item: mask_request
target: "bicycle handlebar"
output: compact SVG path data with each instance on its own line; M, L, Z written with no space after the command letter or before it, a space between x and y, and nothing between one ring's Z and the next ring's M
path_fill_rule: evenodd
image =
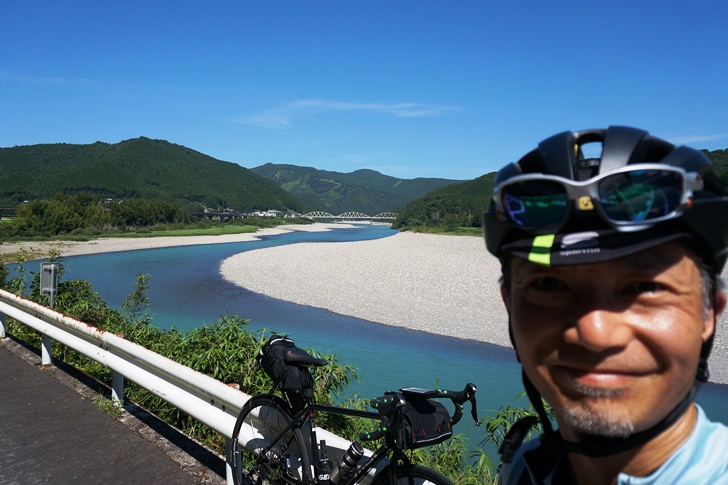
M465 402L471 401L471 414L476 426L480 426L477 416L477 408L475 396L477 389L474 384L468 383L462 391L434 390L415 389L409 388L402 389L398 392L375 398L370 401L370 406L378 410L382 418L382 423L371 432L360 433L359 437L360 441L373 441L385 436L389 428L389 423L396 410L405 404L408 396L430 398L446 398L451 400L455 406L455 412L451 420L453 426L462 419Z
M475 394L477 390L476 386L471 383L467 383L463 391L459 391L455 392L451 391L440 391L444 395L436 397L445 397L450 398L455 405L455 415L453 416L452 423L454 425L462 418L464 405L466 402L470 401L471 405L471 416L478 427L481 423L478 421Z

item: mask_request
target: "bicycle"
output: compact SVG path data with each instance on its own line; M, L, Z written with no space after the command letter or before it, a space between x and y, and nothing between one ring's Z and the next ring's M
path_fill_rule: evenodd
M236 421L232 436L232 464L234 485L267 484L324 485L355 485L370 479L371 471L381 467L370 482L374 485L412 484L454 485L452 481L437 471L412 463L404 451L436 444L450 438L452 434L451 427L461 419L465 403L470 401L472 417L478 423L475 397L476 387L469 382L462 391L448 391L407 388L371 400L370 404L377 412L367 411L316 403L313 394L313 382L308 367L328 365L325 360L313 357L285 337L275 335L269 340L269 344L276 338L287 340L287 347L275 370L261 361L264 369L274 380L274 385L269 394L258 394L247 401ZM327 453L325 440L318 441L316 430L316 412L331 413L374 420L380 423L371 432L359 434L359 441L370 442L384 438L383 444L360 463L366 452L356 440L335 462ZM452 420L445 406L432 399L448 398L456 405ZM422 417L431 421L426 432L416 422ZM290 373L303 383L298 387L292 386ZM273 394L277 388L282 391L283 397ZM261 349L260 361L265 358ZM247 462L247 469L243 469L243 462Z

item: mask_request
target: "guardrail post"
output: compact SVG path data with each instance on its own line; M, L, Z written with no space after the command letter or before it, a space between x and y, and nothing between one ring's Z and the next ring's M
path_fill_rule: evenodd
M112 401L116 403L119 406L123 406L124 400L124 376L116 372L112 372L112 388L111 393Z
M48 365L52 364L52 339L48 337L43 337L42 342L41 348L42 360L41 365Z
M2 339L6 338L6 316L4 313L0 313L0 339Z
M226 437L225 441L226 447L226 481L227 485L234 485L233 475L232 460L235 459L232 447L232 440Z

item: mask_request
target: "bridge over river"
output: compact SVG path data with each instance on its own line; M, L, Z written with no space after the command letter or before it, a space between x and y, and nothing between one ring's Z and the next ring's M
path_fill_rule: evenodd
M357 222L364 221L394 221L398 214L394 212L385 212L372 216L359 212L346 212L338 215L334 215L327 212L319 211L314 211L303 215L302 217L305 218L325 220L346 221L353 221Z

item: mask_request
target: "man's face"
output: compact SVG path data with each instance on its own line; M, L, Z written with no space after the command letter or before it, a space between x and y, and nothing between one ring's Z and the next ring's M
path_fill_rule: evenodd
M666 416L688 392L695 378L701 345L713 332L713 310L705 318L700 271L687 249L677 241L647 251L605 263L573 266L545 267L515 257L511 262L510 296L503 295L510 313L514 340L525 372L542 395L553 407L564 437L573 440L583 433L610 436L624 436L650 427Z

